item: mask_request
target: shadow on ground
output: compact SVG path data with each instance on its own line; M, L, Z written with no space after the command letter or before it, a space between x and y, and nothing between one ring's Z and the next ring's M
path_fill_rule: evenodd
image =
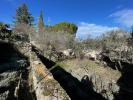
M121 71L122 76L120 78L117 82L117 83L120 87L120 90L118 95L116 95L116 99L114 100L133 100L133 64L130 64L125 62L121 62L121 64L123 67Z
M29 66L28 57L27 57L22 54L16 49L12 43L4 42L0 41L0 73L10 70L9 71L21 70L22 68L23 67L18 67L18 65L21 65L21 62L18 61L23 61L21 60L26 61L23 63L28 64L25 66Z
M103 61L105 61L107 63L108 67L109 67L115 70L119 70L121 72L121 76L117 82L118 86L119 84L120 89L118 94L116 94L115 99L116 100L133 100L133 64L128 63L123 61L119 61L119 64L118 61L114 62L112 62L108 56L104 56Z
M71 74L67 72L60 66L56 65L56 63L50 60L43 56L43 55L40 51L40 50L33 46L32 49L33 52L35 52L42 62L48 69L52 69L50 71L52 74L55 80L56 79L62 87L67 93L71 99L72 100L107 100L104 98L99 94L95 92L94 92L92 83L87 76L84 76L81 81L81 82L76 78L71 75Z

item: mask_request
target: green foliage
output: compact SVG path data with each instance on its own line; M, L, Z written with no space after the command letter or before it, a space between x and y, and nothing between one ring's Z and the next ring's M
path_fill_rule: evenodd
M0 22L0 29L1 31L6 30L7 30L8 27L9 29L9 25L4 23Z
M56 31L65 31L71 34L75 35L77 31L78 28L75 24L66 22L63 22L59 23L53 26L53 29Z
M9 27L11 27L7 24L0 22L0 37L1 39L10 38L11 36L12 31L10 30L8 30Z
M40 15L38 25L38 30L39 32L43 32L44 26L43 18L43 14L41 10Z
M19 7L18 8L16 11L15 23L22 23L30 25L34 24L33 23L34 19L30 13L28 12L28 8L26 4L23 4Z

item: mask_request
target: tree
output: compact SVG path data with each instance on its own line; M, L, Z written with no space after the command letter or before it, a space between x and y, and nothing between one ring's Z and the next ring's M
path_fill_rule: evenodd
M8 24L3 24L5 23L0 22L0 31L8 30L6 29L10 27L9 26Z
M18 8L16 11L15 23L22 23L27 24L31 26L33 23L34 19L32 15L28 12L28 8L26 4L25 3L23 4L19 7Z
M71 34L75 35L77 31L78 28L75 24L66 22L63 22L59 23L53 26L54 30L57 31L65 31Z
M44 26L43 18L43 14L41 10L40 15L38 25L38 29L39 33L43 32Z
M7 24L0 22L0 38L3 39L11 37L11 35L12 31L10 30L8 30L9 27L11 27Z

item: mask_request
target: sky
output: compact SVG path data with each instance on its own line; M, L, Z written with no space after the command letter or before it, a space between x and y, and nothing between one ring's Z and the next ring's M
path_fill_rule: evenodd
M40 16L40 12L42 9L44 18L44 23L48 25L53 25L57 23L66 21L69 22L74 23L78 26L77 37L80 38L85 38L89 36L98 36L108 31L121 28L128 31L133 24L133 8L132 3L133 5L133 0L1 0L0 3L0 21L7 23L12 24L16 9L23 3L26 3L29 9L29 12L33 15L35 19L35 23L37 23L38 19L39 14Z

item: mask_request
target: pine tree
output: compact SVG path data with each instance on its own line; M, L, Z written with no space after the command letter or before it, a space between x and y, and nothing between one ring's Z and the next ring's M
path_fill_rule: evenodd
M54 30L57 31L65 31L75 36L78 28L75 24L67 22L63 22L59 23L53 26Z
M39 32L43 32L44 27L43 16L42 10L40 13L38 25L38 30Z
M30 27L33 23L34 19L30 13L28 12L28 8L26 4L25 3L23 4L19 7L18 8L16 11L15 23L18 24L16 23L21 23L30 25Z

